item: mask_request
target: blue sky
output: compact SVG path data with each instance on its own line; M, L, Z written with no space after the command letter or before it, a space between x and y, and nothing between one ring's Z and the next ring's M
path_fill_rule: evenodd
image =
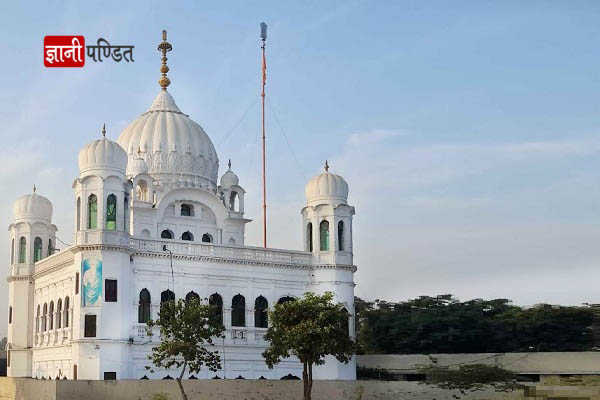
M0 223L10 224L12 201L35 185L53 202L60 239L71 244L73 227L72 180L77 176L76 152L99 134L104 122L112 139L150 105L158 90L160 56L156 49L162 29L167 29L174 49L169 55L171 85L169 89L181 109L204 127L216 146L223 171L229 157L246 190L246 215L256 221L247 227L247 244L260 244L260 165L259 128L260 59L259 22L268 22L268 165L271 247L301 248L301 209L306 179L319 172L325 158L350 184L350 202L356 206L355 228L356 294L362 297L400 300L424 294L454 293L462 299L504 297L523 305L544 302L574 304L599 301L600 223L600 56L598 50L600 6L597 2L519 1L394 1L128 2L91 3L54 1L37 6L12 1L3 6L0 106L0 188ZM114 44L135 44L134 63L89 62L81 69L46 69L41 61L44 35L83 34L89 44L102 37ZM8 261L8 245L0 248L0 256ZM6 284L2 279L0 294L5 299ZM8 244L7 231L0 236ZM0 308L0 321L7 310Z

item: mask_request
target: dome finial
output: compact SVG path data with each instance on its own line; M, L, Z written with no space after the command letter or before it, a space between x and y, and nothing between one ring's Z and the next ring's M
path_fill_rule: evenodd
M325 162L324 168L327 173L329 169L329 165L327 159Z
M37 185L33 184L33 193L36 193L36 186Z
M167 31L163 29L162 34L163 43L162 41L158 46L158 50L162 52L162 64L160 69L162 76L158 82L164 92L170 84L170 80L167 76L167 72L169 71L169 67L167 65L167 60L166 53L172 50L172 46L167 40Z
M231 172L231 167L232 163L231 165L231 159L229 159L228 163L228 167Z
M102 131L102 135L104 139L106 135L106 133L105 124L103 124Z

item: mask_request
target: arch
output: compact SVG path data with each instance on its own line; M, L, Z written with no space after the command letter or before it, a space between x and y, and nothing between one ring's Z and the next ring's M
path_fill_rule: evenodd
M229 209L232 211L239 211L239 201L236 201L237 198L238 200L238 195L236 191L231 191L230 195L229 204ZM236 206L237 204L237 208Z
M232 326L237 327L242 327L246 325L245 320L245 298L240 294L238 294L232 298Z
M15 244L15 240L16 239L12 238L11 245L11 264L14 264L14 254Z
M161 238L166 239L173 239L174 237L172 230L166 229L161 232Z
M62 299L58 299L57 303L56 316L56 320L55 324L57 329L63 328L62 327Z
M140 291L139 295L138 318L138 323L146 323L150 320L151 312L151 296L149 291L145 288Z
M67 328L69 327L69 310L69 299L68 295L65 299L64 304L64 327Z
M8 315L8 324L11 324L12 322L12 308L13 310L12 306L9 306Z
M145 202L149 202L148 195L148 185L146 181L142 179L141 179L137 182L136 189L136 198L141 201Z
M42 240L39 236L34 239L34 262L40 261L42 258Z
M49 316L48 314L49 320L49 330L53 330L54 328L54 302L52 301L50 302L49 311Z
M340 251L344 251L344 225L343 221L339 221L338 226L338 250Z
M209 298L209 305L213 306L213 317L214 319L222 324L223 322L223 303L221 295L217 293L213 293Z
M78 232L81 228L81 198L79 197L77 198L76 207L76 224L77 230Z
M182 240L189 241L193 241L194 239L193 234L191 232L187 231L182 234Z
M96 195L92 194L88 197L88 212L87 225L87 229L97 229L97 216L98 206L97 199Z
M117 224L117 198L114 194L110 194L107 198L106 211L106 229L110 231L115 231Z
M47 303L44 303L43 309L42 320L42 332L45 332L47 329L47 319L48 307Z
M288 296L283 296L278 300L277 304L283 304L291 301L295 301L296 299L294 297Z
M202 242L205 243L212 243L213 241L213 239L211 235L207 233L204 233L202 237Z
M141 232L141 236L144 237L150 237L150 231L147 229L143 229Z
M266 298L262 296L260 296L255 299L255 314L254 318L255 322L255 327L266 328L268 327L268 302Z
M167 289L161 293L161 303L163 303L169 301L175 300L175 296L174 292Z
M323 220L320 224L320 251L329 251L330 248L329 243L329 223L327 220Z
M194 206L190 204L181 204L180 213L181 216L194 216Z
M198 302L199 304L200 300L200 296L196 293L193 291L191 291L186 295L185 300L188 304L189 303L194 299L196 299Z
M231 237L228 241L228 244L231 245L236 245L236 241L235 238Z
M307 225L307 237L308 251L311 252L313 251L313 226L311 222L310 221Z
M26 261L26 239L25 237L21 237L19 243L19 263L25 263Z
M292 376L290 372L289 374L279 379L281 380L302 380L298 377L293 375Z

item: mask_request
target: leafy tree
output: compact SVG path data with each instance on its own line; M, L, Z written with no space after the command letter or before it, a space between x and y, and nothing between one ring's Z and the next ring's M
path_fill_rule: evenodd
M269 342L269 347L262 353L269 368L271 368L283 359L293 356L297 357L303 365L304 400L310 400L313 380L312 373L313 365L322 365L325 361L325 355L332 355L340 362L348 363L355 352L355 343L350 337L348 327L348 314L341 304L333 304L333 293L328 292L321 296L307 292L302 299L275 305L269 317L271 323L264 338Z
M218 351L207 350L206 345L213 346L213 338L222 336L224 329L221 323L212 317L214 313L212 306L200 303L199 299L193 298L187 301L181 299L162 302L158 319L149 321L146 328L149 335L152 335L152 328L156 326L160 328L161 343L157 346L152 348L152 354L148 356L155 367L168 369L172 367L181 368L181 373L176 379L183 399L188 400L181 381L187 367L192 373L198 373L203 365L212 371L216 371L222 367Z

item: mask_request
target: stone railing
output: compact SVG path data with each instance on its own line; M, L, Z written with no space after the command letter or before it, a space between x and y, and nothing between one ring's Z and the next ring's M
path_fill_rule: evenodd
M175 255L216 257L230 259L263 262L292 264L307 265L311 264L312 256L310 252L294 251L244 246L244 247L189 242L170 240L149 239L131 238L129 246L138 251L158 252L163 253L163 246L166 245L169 250Z

